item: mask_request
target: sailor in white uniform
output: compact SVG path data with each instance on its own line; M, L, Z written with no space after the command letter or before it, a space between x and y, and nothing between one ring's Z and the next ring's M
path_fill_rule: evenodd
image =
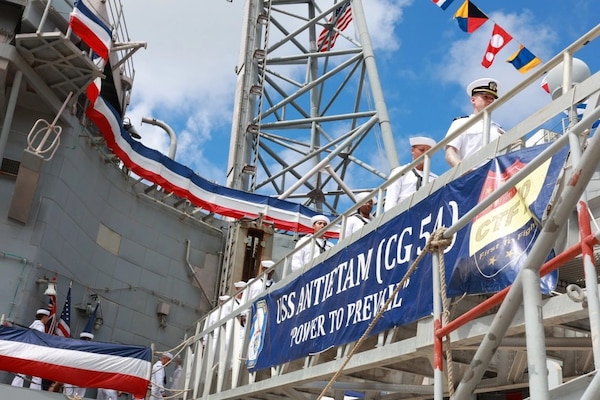
M308 264L312 259L323 253L332 247L332 243L330 242L324 237L316 238L316 246L308 245L303 246L304 243L311 240L314 234L308 234L300 239L297 243L295 247L298 248L302 246L301 250L295 253L292 258L291 267L292 271L302 269L304 265ZM330 223L330 221L325 215L316 215L311 218L311 223L315 232L320 230Z
M358 231L373 219L371 212L375 203L373 198L363 204L358 210L347 219L346 224L345 233L344 237L348 237L354 232ZM356 202L358 203L365 199L369 194L363 192L355 195Z
M452 123L446 135L446 137L461 127L483 109L494 102L498 97L498 81L491 78L483 78L472 82L467 87L467 94L470 96L470 100L473 107L473 114L467 116L456 118ZM474 154L483 147L483 121L480 121L465 132L447 144L445 151L445 160L453 167L459 165L460 161ZM491 121L490 126L490 134L489 141L491 142L499 138L505 132L498 123Z
M46 324L48 320L51 312L47 309L38 309L36 312L36 319L30 324L29 328L45 333L46 331ZM42 390L41 383L42 385L42 378L33 376L31 379L31 382L29 388L33 390ZM24 387L24 375L18 373L13 379L11 383L12 386Z
M69 383L65 383L63 387L63 393L69 398L77 398L76 396L80 396L78 398L84 398L86 395L86 387L79 387ZM84 329L80 334L80 339L86 341L90 341L94 339L94 335L92 332L95 319L91 315ZM109 398L111 394L110 392L106 397L103 393L99 395L104 397L102 398ZM100 389L97 391L104 390L110 390L108 389Z
M403 200L409 197L419 189L425 183L423 173L423 162L414 168L408 171L387 188L384 207L384 211L387 211ZM436 144L435 140L428 137L421 136L409 138L411 148L411 152L413 160L418 158ZM392 170L390 174L390 178L394 177L404 166L400 166ZM438 176L430 171L428 182L432 182Z
M259 273L254 279L249 281L249 299L255 299L261 295L267 289L271 286L274 282L272 278L273 271L265 274L265 272L275 264L275 262L271 260L263 260L260 262Z
M163 353L158 361L156 361L152 368L151 381L151 391L150 400L162 400L163 396L166 392L165 391L166 384L165 373L165 367L169 364L173 357L172 353L166 352Z

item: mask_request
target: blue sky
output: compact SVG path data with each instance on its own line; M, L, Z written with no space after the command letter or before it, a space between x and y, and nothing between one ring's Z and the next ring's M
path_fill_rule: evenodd
M464 87L472 80L482 77L493 77L499 79L501 93L519 83L525 76L504 61L522 44L545 62L600 22L600 4L595 0L554 1L480 0L473 1L491 20L471 35L461 31L453 17L463 0L455 0L445 12L428 0L363 0L386 102L401 164L410 161L408 136L425 135L441 140L454 117L469 114L471 110ZM226 174L235 80L234 69L238 61L244 1L212 0L208 1L186 0L129 0L124 3L126 19L131 40L148 42L148 49L138 51L134 57L136 72L132 100L128 114L147 146L168 152L168 138L163 130L146 124L139 126L143 115L165 121L178 135L177 161L192 168L203 177L224 184ZM528 92L522 102L495 115L494 119L507 129L551 100L547 94L537 87ZM492 67L486 69L479 65L488 43L494 21L515 38L498 55ZM593 42L590 48L578 53L594 73L600 68L599 45ZM439 174L448 169L441 155L434 158L433 170ZM331 6L333 0L318 1L322 9ZM353 32L352 23L346 32Z

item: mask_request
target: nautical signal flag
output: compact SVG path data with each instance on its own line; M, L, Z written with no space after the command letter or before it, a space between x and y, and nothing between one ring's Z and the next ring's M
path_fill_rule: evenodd
M549 84L547 79L547 75L544 75L544 77L541 82L540 84L542 89L549 94L550 94Z
M468 0L466 0L457 11L454 16L457 20L459 26L464 32L471 33L475 31L488 20L488 17L476 6Z
M519 72L524 73L529 71L538 65L541 64L541 60L533 54L526 48L521 44L519 50L506 60L508 62L512 64Z
M454 0L433 0L431 1L443 10L446 10L453 1Z
M508 43L512 40L512 36L497 24L494 24L492 35L490 40L485 54L482 60L482 64L485 68L489 68L492 64L498 52Z

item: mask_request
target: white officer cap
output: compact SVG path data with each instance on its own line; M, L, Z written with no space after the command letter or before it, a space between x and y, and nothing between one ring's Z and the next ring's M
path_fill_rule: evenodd
M467 86L466 91L468 96L472 96L477 93L483 93L490 94L496 98L498 98L498 90L499 82L492 78L481 78L472 82Z
M48 316L50 315L50 311L47 309L38 309L36 312L36 316L39 315L44 315Z
M230 296L228 295L221 295L220 297L219 295L219 300L224 302L230 299Z
M330 221L326 216L322 215L316 215L311 218L311 225L313 225L317 222L320 221L324 221L327 225L331 222Z
M242 281L239 281L234 283L234 287L238 289L243 288L247 285L246 282Z
M170 359L173 359L173 354L169 352L165 352L161 355Z
M271 267L275 264L275 262L271 260L262 260L261 263L261 267L265 267L263 268L267 269Z
M432 147L436 145L436 141L428 137L422 136L418 136L416 137L410 137L409 140L410 145L413 146L424 145Z

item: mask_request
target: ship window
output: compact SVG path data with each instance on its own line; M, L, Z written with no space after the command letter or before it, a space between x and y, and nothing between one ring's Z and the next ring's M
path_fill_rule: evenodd
M20 165L20 161L10 159L6 158L3 158L2 161L0 168L0 173L6 175L15 177L17 176Z

